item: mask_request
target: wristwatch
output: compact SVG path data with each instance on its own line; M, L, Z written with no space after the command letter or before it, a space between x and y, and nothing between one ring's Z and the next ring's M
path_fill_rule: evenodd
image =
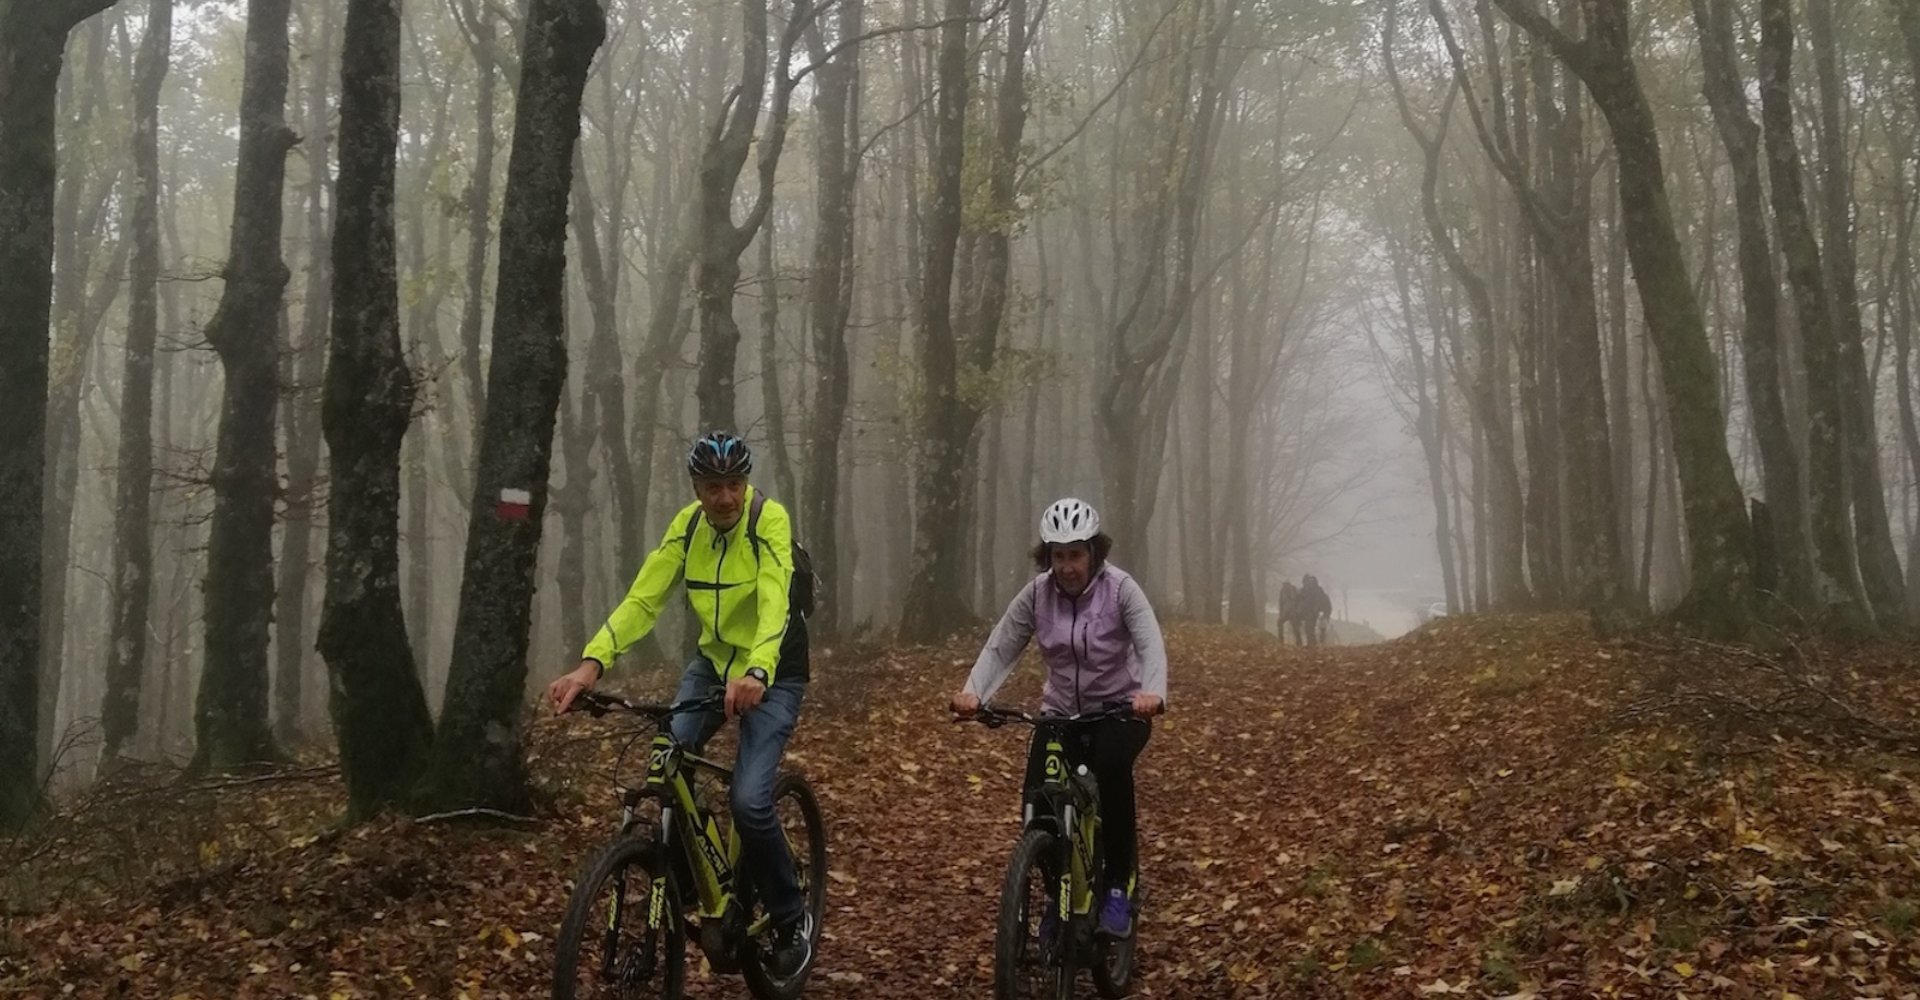
M763 689L770 688L770 679L765 669L757 666L747 668L745 672L746 677L756 680L762 685Z

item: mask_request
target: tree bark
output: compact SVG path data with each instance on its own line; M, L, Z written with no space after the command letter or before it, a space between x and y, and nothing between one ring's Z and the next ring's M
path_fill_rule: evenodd
M1897 22L1900 28L1908 58L1915 106L1920 108L1920 0L1890 0L1895 8Z
M1588 39L1578 43L1566 37L1525 0L1493 1L1528 34L1547 44L1582 79L1609 124L1619 165L1620 194L1628 249L1649 330L1659 356L1681 484L1687 548L1692 568L1689 590L1677 614L1715 632L1744 633L1751 616L1751 544L1746 509L1727 448L1714 359L1672 217L1655 120L1632 59L1630 40L1631 5L1626 0L1587 3Z
M517 811L525 809L528 792L517 716L523 695L536 558L547 503L554 425L567 370L564 331L566 233L574 147L579 137L581 100L593 56L606 35L605 16L596 0L533 0L524 22L520 80L502 220L492 349L451 667L439 731L414 800L424 810L482 806Z
M1869 376L1864 354L1864 328L1857 284L1851 162L1848 158L1841 114L1843 85L1833 22L1833 0L1807 0L1806 11L1818 85L1817 140L1824 228L1823 260L1838 360L1854 536L1864 591L1878 623L1887 627L1905 622L1904 584L1892 534L1880 466L1874 382Z
M482 0L476 12L474 0L465 0L455 10L463 13L467 39L476 62L476 132L475 157L465 196L468 236L464 297L460 327L460 365L466 388L471 428L481 428L486 400L486 377L483 365L482 329L485 312L485 269L488 260L496 142L495 103L498 60L496 49L495 4Z
M400 103L400 9L395 0L348 0L341 70L339 203L332 252L334 310L322 415L334 483L329 502L326 596L318 643L330 671L330 702L349 799L349 819L360 819L404 802L425 764L434 733L402 614L399 557L400 465L415 389L401 344L394 206Z
M1732 168L1744 321L1742 343L1743 370L1752 426L1760 454L1763 483L1780 572L1779 597L1789 608L1811 611L1813 573L1799 458L1792 436L1781 389L1780 336L1777 281L1766 223L1766 211L1759 157L1760 128L1753 122L1738 65L1728 0L1693 0L1694 16L1700 32L1705 76L1704 91Z
M316 383L323 377L331 288L325 248L331 245L327 207L333 195L328 151L331 147L331 89L335 19L332 3L318 4L311 78L302 145L308 165L306 231L308 250L299 338L281 361L288 380L283 416L286 440L287 490L277 593L274 702L275 735L284 746L300 740L304 722L304 680L308 657L308 589L316 507L319 502L322 433Z
M962 574L961 547L965 438L954 432L960 411L958 346L953 324L952 295L958 243L962 227L962 168L970 75L966 18L972 14L972 0L945 0L936 73L937 85L930 156L933 179L924 215L924 251L918 307L919 421L922 450L914 463L915 483L913 568L908 579L900 635L907 642L932 642L945 636L963 620L952 585Z
M1906 167L1896 164L1892 172L1893 208L1897 218L1891 282L1894 288L1897 406L1909 473L1915 481L1920 481L1920 418L1916 417L1914 401L1913 349L1916 315L1913 293L1912 234L1915 220L1910 206L1914 191ZM1906 595L1909 621L1920 616L1920 533L1909 526ZM1906 161L1909 166L1914 163L1916 148L1910 139Z
M1859 579L1855 544L1850 531L1846 444L1847 432L1839 351L1832 323L1819 250L1810 224L1801 185L1802 165L1794 133L1791 82L1793 27L1788 0L1762 0L1759 86L1773 206L1805 353L1809 410L1808 479L1817 604L1835 609L1844 617L1865 625L1867 608Z
M132 251L129 313L120 414L113 590L113 630L105 673L107 689L101 708L103 733L102 770L110 769L137 732L146 653L153 564L151 517L154 352L158 325L158 283L160 270L158 128L158 106L161 87L171 61L173 0L150 0L147 24L137 59L134 93L132 154L136 179L131 221Z
M81 465L82 405L97 359L94 351L105 317L120 290L129 246L125 239L116 240L102 274L116 277L95 281L95 263L109 224L106 214L122 170L116 165L109 169L81 170L60 185L55 210L52 380L47 419L47 471L42 514L44 518L41 675L39 698L40 751L45 769L54 767L56 710L73 677L67 671L69 629L69 584L75 560L72 531ZM83 67L69 79L74 100L61 102L57 113L74 118L70 126L78 137L94 132L107 87L106 64L109 34L102 20L86 26Z
M36 812L39 800L40 669L43 562L42 501L45 473L56 164L56 101L67 36L80 22L111 5L112 0L0 0L0 359L0 498L11 514L0 521L0 830L18 829Z
M817 214L809 295L811 342L818 385L809 417L807 463L802 490L802 526L812 537L816 572L827 587L809 631L832 637L849 624L843 609L829 596L847 592L835 585L842 572L838 550L839 492L842 439L845 435L852 387L846 329L853 302L854 214L860 163L859 95L861 82L858 45L829 60L818 28L806 33L812 62L819 67L814 84L814 107L818 120L815 155ZM841 0L836 35L841 40L858 37L862 30L865 0Z
M206 331L226 373L212 484L214 499L206 569L205 659L196 706L197 747L190 771L223 770L278 758L268 722L269 645L275 587L272 535L277 484L275 421L279 390L275 332L288 273L280 248L286 156L295 140L285 121L290 0L249 0L233 225L224 292Z
M763 396L763 415L766 422L766 453L770 459L772 476L780 496L789 502L798 503L798 493L793 462L786 436L786 406L782 392L779 350L779 277L776 261L775 228L767 225L759 236L759 261L762 284L760 306L761 334L760 355Z
M754 132L768 84L768 16L766 0L742 0L742 69L740 81L724 106L701 158L697 199L699 221L695 279L700 326L700 373L696 391L701 427L706 431L735 429L735 372L740 331L733 315L733 301L741 274L739 259L770 212L775 170L786 136L791 93L797 81L789 73L791 54L802 30L813 20L812 0L798 0L780 41L774 69L774 95L766 132L760 139L759 184L755 200L743 224L733 223L733 202L738 181L754 143Z
M1396 254L1393 261L1395 285L1401 318L1401 329L1412 370L1416 411L1416 430L1427 460L1430 495L1435 515L1435 535L1448 608L1452 611L1461 607L1451 539L1451 520L1443 454L1444 416L1444 370L1439 360L1438 331L1434 331L1436 341L1432 377L1438 400L1428 394L1429 367L1419 336L1412 303L1410 269L1404 254Z

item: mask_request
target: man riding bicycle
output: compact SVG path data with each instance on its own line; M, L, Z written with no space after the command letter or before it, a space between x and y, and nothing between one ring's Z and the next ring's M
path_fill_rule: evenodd
M810 674L805 619L790 605L793 565L790 521L785 507L760 495L748 483L753 458L744 440L720 431L695 440L686 460L696 500L673 518L658 547L647 556L630 590L585 648L579 666L550 684L547 695L556 713L565 712L580 693L593 688L614 659L650 632L674 583L682 579L700 626L698 650L685 669L675 701L690 703L724 688L725 719L740 718L740 736L731 794L731 814L743 846L742 862L775 928L774 975L791 977L809 962L812 936L789 850L774 808L775 781L783 751L795 727ZM721 711L680 714L672 723L674 739L689 746L702 746L722 724Z

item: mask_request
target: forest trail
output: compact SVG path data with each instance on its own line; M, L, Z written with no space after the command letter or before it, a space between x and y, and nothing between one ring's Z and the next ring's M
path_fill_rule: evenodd
M1909 650L1892 647L1764 661L1729 650L1650 639L1596 639L1582 618L1452 619L1383 646L1298 651L1257 635L1181 626L1171 631L1171 704L1140 763L1146 903L1138 993L1142 997L1737 997L1916 996L1920 975L1920 691ZM482 831L388 820L339 834L328 831L344 797L334 778L308 777L183 794L172 789L105 800L5 884L42 900L0 927L0 997L190 997L545 997L555 932L576 865L606 835L617 809L610 778L617 723L576 717L536 723L534 769L555 810L530 830ZM949 726L943 705L972 657L959 642L942 650L846 652L823 658L790 759L817 784L828 819L833 871L824 944L810 998L988 997L992 924L1001 871L1016 833L1023 732ZM746 996L740 981L694 974L694 997ZM626 690L661 694L664 672L629 671ZM1031 668L1003 704L1038 691Z

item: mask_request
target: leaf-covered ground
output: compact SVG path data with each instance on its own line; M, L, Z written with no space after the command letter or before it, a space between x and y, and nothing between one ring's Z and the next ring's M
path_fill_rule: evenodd
M1454 619L1382 647L1304 651L1210 628L1173 630L1172 705L1140 763L1147 900L1140 997L1916 997L1920 986L1920 671L1901 648L1751 655L1697 644L1595 638L1581 619ZM543 997L553 938L575 866L610 828L616 723L573 718L537 722L535 771L555 805L539 826L507 832L393 820L335 833L341 790L324 768L204 790L135 789L95 798L58 841L0 845L12 911L0 932L0 997ZM790 759L817 784L829 819L834 876L815 998L989 996L991 922L1002 867L1015 832L1021 734L948 725L943 705L971 658L959 644L943 650L849 652L823 661ZM738 980L697 977L697 997L745 996ZM666 679L652 676L631 690L661 694Z

